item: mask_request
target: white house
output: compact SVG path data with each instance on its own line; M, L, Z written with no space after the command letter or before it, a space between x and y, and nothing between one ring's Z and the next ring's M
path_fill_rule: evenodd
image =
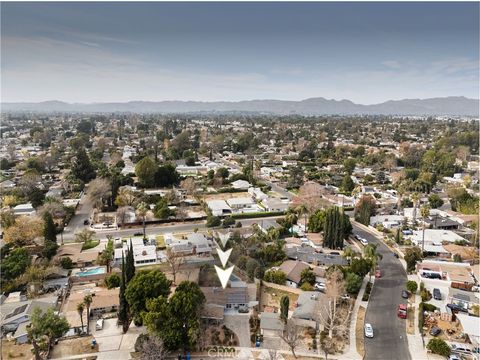
M207 205L211 212L213 216L221 216L226 214L230 214L232 213L232 209L227 203L225 200L211 200L207 202Z
M231 183L231 184L234 189L243 190L248 190L251 186L251 185L248 181L242 180L237 180Z
M241 209L250 207L255 204L254 203L253 199L250 197L242 197L238 198L233 198L229 199L226 201L228 205L231 209Z

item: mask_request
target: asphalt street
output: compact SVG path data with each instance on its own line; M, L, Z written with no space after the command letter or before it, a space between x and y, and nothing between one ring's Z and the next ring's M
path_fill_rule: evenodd
M405 288L405 284L407 280L406 272L400 262L393 254L386 245L376 237L353 223L353 232L358 235L367 239L369 243L377 244L377 250L383 257L379 264L382 277L375 280L375 284L372 290L366 316L365 322L372 324L374 331L374 338L369 339L365 338L366 360L411 360L406 333L406 320L398 318L396 313L398 305L402 303L406 304L406 300L401 297L401 291Z

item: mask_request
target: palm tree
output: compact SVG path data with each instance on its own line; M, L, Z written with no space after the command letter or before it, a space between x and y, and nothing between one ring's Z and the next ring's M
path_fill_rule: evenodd
M420 198L420 197L419 193L415 192L411 195L411 198L413 202L414 206L413 215L413 219L414 223L416 221L417 209Z
M302 214L303 215L306 217L304 218L305 224L305 232L309 231L308 230L307 225L307 218L308 210L306 205L304 204L300 204L296 209L296 210L301 218Z
M348 248L347 246L343 252L342 256L348 260L351 261L349 260L353 259L359 255L356 251L354 251L352 247L348 246Z
M382 259L382 255L381 254L377 252L377 245L375 244L368 244L364 249L364 257L371 262L370 277L371 279L371 273L376 269L378 262Z
M143 236L145 240L146 237L146 223L145 225L146 217L147 213L149 209L147 204L144 202L140 202L137 207L136 210L138 216L142 218L143 232Z
M421 206L421 214L423 222L422 241L422 252L424 251L424 247L425 229L425 220L430 214L430 205L428 204Z
M80 317L81 321L81 325L82 333L84 330L83 315L85 307L85 305L82 301L81 303L77 304L77 311Z
M86 307L87 319L87 334L89 334L89 329L90 311L90 307L93 300L92 295L89 294L84 296L83 303L84 303Z

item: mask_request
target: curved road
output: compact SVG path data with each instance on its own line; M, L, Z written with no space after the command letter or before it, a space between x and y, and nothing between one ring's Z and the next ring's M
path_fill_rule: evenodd
M406 320L398 318L396 314L397 308L400 303L406 304L406 300L401 297L401 291L405 288L405 284L407 280L406 272L398 259L393 256L393 254L387 246L371 233L363 229L352 221L353 228L353 232L366 239L371 243L377 244L377 250L383 257L379 264L382 277L375 280L375 284L372 290L366 316L365 322L372 324L375 336L373 339L365 339L366 360L411 360L406 333Z

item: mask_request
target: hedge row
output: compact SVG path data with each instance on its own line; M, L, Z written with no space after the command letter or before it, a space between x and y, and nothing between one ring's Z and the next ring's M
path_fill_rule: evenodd
M285 211L279 211L277 212L257 212L249 213L235 214L231 215L232 218L236 219L240 219L259 218L265 217L280 216L285 215Z

